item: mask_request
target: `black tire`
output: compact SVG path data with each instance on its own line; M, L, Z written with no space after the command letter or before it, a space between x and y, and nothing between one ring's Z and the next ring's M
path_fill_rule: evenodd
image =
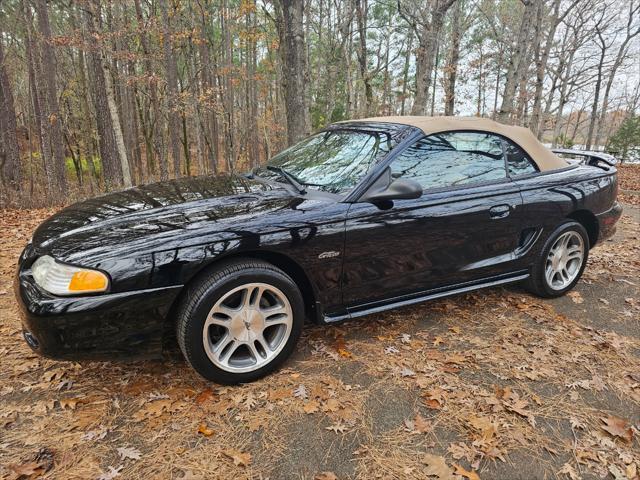
M283 271L269 263L255 259L238 259L233 261L224 263L196 279L193 284L188 286L188 290L177 311L177 322L176 329L178 343L188 363L203 377L217 383L230 385L254 381L274 371L291 355L300 336L304 322L304 302L299 289L293 280ZM214 364L207 354L203 344L203 330L208 314L217 301L234 288L253 282L267 283L275 287L285 294L291 306L293 321L291 330L283 348L269 363L253 371L240 373L227 371Z
M544 246L534 260L530 273L530 276L524 285L527 290L536 295L545 298L555 298L563 295L574 287L579 280L587 264L589 251L589 240L587 232L583 226L579 223L574 221L567 221L559 226L548 238ZM555 289L548 283L545 273L546 262L552 247L558 238L565 233L572 231L582 236L584 248L583 260L578 273L571 283L561 289Z

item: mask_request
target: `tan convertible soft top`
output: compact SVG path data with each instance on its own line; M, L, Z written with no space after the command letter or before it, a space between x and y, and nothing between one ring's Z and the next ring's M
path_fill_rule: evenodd
M455 130L465 130L490 132L501 135L511 140L525 150L536 163L540 171L546 171L563 168L569 166L567 162L554 154L540 142L536 138L530 130L526 128L501 124L489 119L477 117L464 117L442 116L433 117L425 116L390 116L386 117L376 117L354 120L349 122L382 122L409 125L419 128L427 135Z

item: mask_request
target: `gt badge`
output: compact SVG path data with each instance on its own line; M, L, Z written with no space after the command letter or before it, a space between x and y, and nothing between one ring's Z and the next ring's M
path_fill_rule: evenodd
M320 259L324 259L336 257L340 255L340 252L338 251L327 251L319 254L318 257Z

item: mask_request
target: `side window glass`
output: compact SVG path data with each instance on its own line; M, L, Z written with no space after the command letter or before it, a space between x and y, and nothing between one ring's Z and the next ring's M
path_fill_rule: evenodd
M495 135L475 132L450 132L428 136L422 139L406 150L394 160L391 166L394 177L410 178L420 183L425 190L446 187L453 187L473 183L501 180L506 178L506 174L501 139Z
M534 173L538 171L534 163L524 150L509 141L504 140L506 157L508 166L509 174L511 177Z

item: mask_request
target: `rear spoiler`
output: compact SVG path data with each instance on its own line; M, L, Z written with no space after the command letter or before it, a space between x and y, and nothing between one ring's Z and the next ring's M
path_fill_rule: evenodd
M571 163L575 163L584 164L601 168L608 171L610 167L614 167L619 162L614 156L603 152L586 151L567 149L552 149L552 152L560 156Z

